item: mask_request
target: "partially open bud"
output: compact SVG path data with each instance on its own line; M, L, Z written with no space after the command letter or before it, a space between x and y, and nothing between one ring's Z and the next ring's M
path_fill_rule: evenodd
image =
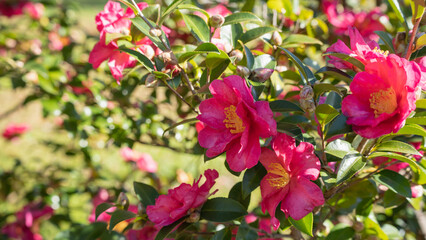
M315 110L315 104L313 100L309 100L301 99L299 100L301 108L306 112L314 112Z
M186 220L186 222L190 223L194 223L199 221L200 217L200 213L196 212L192 212L194 213L191 213L189 217Z
M178 63L178 61L176 57L173 53L174 52L168 51L161 53L162 57L162 58L164 62L164 63L168 64L177 65Z
M123 209L127 210L129 206L129 200L124 192L121 192L118 197L117 202L117 204L123 207Z
M160 29L156 28L152 28L151 30L150 28L149 34L154 37L160 37L162 35L162 31Z
M158 82L154 74L148 74L148 75L145 80L145 83L146 87L151 88L155 87L156 85L157 87Z
M155 52L153 48L149 45L143 45L139 48L140 50L148 59L152 60L155 55Z
M252 75L252 80L258 82L264 82L270 78L274 71L273 69L263 68L260 68L253 70Z
M309 100L313 99L314 95L314 92L312 87L308 85L305 85L300 92L299 97L300 95L300 98L305 100Z
M214 28L218 28L222 26L225 20L223 16L218 14L211 16L209 20L209 25Z
M237 66L236 71L237 75L238 75L245 78L249 77L251 72L250 71L247 67L241 66Z
M231 57L235 57L235 62L237 63L241 61L243 59L244 55L241 51L236 49L236 50L231 51L229 55Z
M283 41L281 35L276 31L274 31L272 35L270 40L273 45L279 46L281 45Z

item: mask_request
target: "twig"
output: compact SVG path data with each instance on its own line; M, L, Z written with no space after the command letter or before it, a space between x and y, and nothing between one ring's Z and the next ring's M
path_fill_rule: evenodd
M191 110L198 114L200 113L189 103L172 87L168 84L166 80L163 80L163 82L177 97L182 101L189 106Z
M178 66L181 70L181 72L184 78L186 83L190 89L193 95L196 95L197 93L194 88L190 81L188 76L184 69L178 64Z
M408 47L406 57L404 57L408 60L410 60L410 59L412 52L414 40L417 33L418 28L420 24L422 17L421 17L417 19L415 25L414 25L412 33L410 39L409 45L406 47Z

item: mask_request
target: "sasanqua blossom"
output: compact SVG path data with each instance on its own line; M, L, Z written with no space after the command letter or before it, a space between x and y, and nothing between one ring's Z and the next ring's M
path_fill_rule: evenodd
M313 144L302 142L296 147L295 139L283 133L279 133L273 141L272 144L273 151L267 148L262 148L262 153L260 157L260 161L267 171L267 175L262 179L260 184L262 199L261 206L263 212L268 211L271 216L271 223L275 230L279 227L279 222L275 215L276 208L281 201L280 210L284 212L287 217L291 217L296 220L300 220L309 213L317 206L324 204L324 198L321 189L312 181L317 179L319 175L321 166L319 159L315 156Z
M255 166L258 162L261 151L259 137L263 138L267 138L276 134L276 123L273 118L273 113L270 108L268 102L262 101L255 102L246 84L244 79L238 76L233 75L220 80L214 80L209 87L213 97L203 101L200 105L201 114L197 118L204 123L205 126L199 133L198 139L201 146L207 149L206 155L209 157L214 157L226 151L226 160L233 171L240 171Z

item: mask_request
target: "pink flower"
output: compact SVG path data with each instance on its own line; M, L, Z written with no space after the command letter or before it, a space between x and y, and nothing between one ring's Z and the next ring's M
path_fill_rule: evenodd
M344 98L342 102L342 112L348 118L347 123L352 125L353 130L358 134L366 138L375 138L387 134L396 132L405 124L405 120L415 108L416 92L420 79L420 69L409 62L393 54L386 58L382 58L377 62L368 63L365 67L365 71L356 74L350 86L352 94Z
M9 17L20 15L24 14L23 13L23 8L27 3L29 1L25 0L11 1L4 0L0 0L0 15L3 15Z
M403 169L407 168L409 165L408 163L404 162L398 162L398 160L394 159L390 159L386 157L377 157L373 159L373 164L378 166L383 164L386 166L388 166L384 168L393 171L398 172Z
M370 41L366 43L356 28L348 28L349 35L350 39L350 48L346 46L343 41L339 40L328 48L325 52L336 52L345 54L355 58L365 64L372 61L376 61L375 58L383 58L387 56L386 52L381 51L379 45L374 41ZM340 69L350 69L355 67L353 65L336 57L329 56L330 60L327 62Z
M132 149L128 147L125 147L120 149L120 153L123 159L128 162L129 161L135 161L136 157L135 154Z
M359 29L361 34L365 39L372 40L379 40L378 36L373 31L381 31L385 30L384 26L380 23L379 18L387 16L382 13L379 8L375 8L369 12L363 12L355 13L352 11L346 9L342 12L337 12L337 7L338 1L334 0L327 0L323 2L323 8L327 17L329 21L335 28L335 33L338 35L344 35L347 29L351 27L355 27Z
M107 190L105 189L100 189L96 196L92 199L92 203L94 207L90 216L88 220L92 223L96 221L109 222L109 221L111 217L107 212L113 212L115 209L115 207L111 208L108 210L100 214L96 220L96 217L95 210L98 205L102 203L107 202L110 200L110 196Z
M3 137L8 140L14 140L18 138L19 136L23 134L29 130L29 126L26 124L9 124L3 132Z
M66 46L70 44L70 39L67 37L61 37L57 31L57 30L55 31L49 32L48 36L49 42L49 49L53 51L60 51Z
M138 240L142 239L147 240L154 240L158 232L160 231L161 227L160 227L149 222L146 224L145 224L143 228L139 230L134 230L132 229L127 232L126 236L128 240Z
M420 85L422 90L425 91L426 91L426 57L421 57L416 59L411 63L416 64L420 67L421 71L421 76Z
M134 151L131 149L127 147L120 149L121 156L124 158L125 161L131 161L135 162L137 166L140 170L153 173L157 171L158 167L157 163L153 160L152 156L146 153L141 153Z
M199 133L198 139L201 146L208 149L206 153L207 157L214 157L226 151L226 160L233 171L240 171L255 166L258 162L261 150L259 141L259 137L266 138L276 135L276 123L273 118L273 114L267 101L260 101L254 102L252 95L243 78L233 75L220 80L214 80L209 87L213 97L202 102L199 108L202 113L196 117L206 125Z
M260 161L267 171L267 175L262 179L260 184L262 199L261 206L264 213L267 209L271 217L272 226L276 230L279 226L279 221L275 216L275 212L278 205L281 201L281 210L285 213L286 217L291 217L296 220L300 220L309 213L317 206L324 204L324 198L321 189L311 181L316 180L319 176L321 165L318 158L314 155L314 147L311 143L301 142L296 148L295 140L286 134L278 133L272 144L273 151L267 148L263 148Z
M197 182L195 179L192 186L184 183L173 189L168 190L168 195L161 195L156 199L155 204L148 206L146 210L149 220L158 225L159 226L166 226L185 216L189 215L201 207L206 201L209 196L214 194L217 190L210 194L210 190L215 183L215 181L218 177L218 171L209 169L204 172L206 179L203 185L199 186L201 175Z
M411 185L412 197L413 198L421 197L423 194L423 192L424 190L422 185L413 185L412 187Z
M41 3L35 3L29 2L25 4L23 8L24 12L28 13L32 19L37 20L39 20L44 13L45 8L43 4Z

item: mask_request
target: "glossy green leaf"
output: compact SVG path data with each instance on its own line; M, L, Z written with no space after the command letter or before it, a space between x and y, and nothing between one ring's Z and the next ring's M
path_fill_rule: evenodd
M280 49L284 51L287 56L291 59L294 64L295 64L299 71L302 75L306 82L307 85L309 81L312 85L316 80L316 79L314 75L310 69L298 58L292 53L286 49L281 47L279 47Z
M411 154L416 155L420 155L420 153L411 145L400 141L392 140L390 141L388 141L381 143L374 148L374 151L387 151L394 152Z
M255 69L262 68L275 69L276 65L276 61L274 57L268 54L265 54L255 57L253 67L251 68Z
M422 117L415 117L407 118L406 120L406 124L413 124L426 125L426 117L424 116L420 116Z
M399 21L404 24L404 23L406 24L405 16L404 15L402 11L399 3L398 0L388 0L388 1L392 8L395 13L396 14Z
M248 197L250 193L258 187L259 187L260 183L260 182L267 173L266 169L263 166L260 162L257 165L251 168L246 170L243 177L242 186L242 195L244 198Z
M408 180L404 177L398 173L394 171L385 169L373 175L373 177L377 182L386 186L391 190L400 195L409 198L412 196L410 184Z
M283 44L285 48L286 43L287 44L291 44L293 43L302 44L316 44L323 45L323 43L319 40L315 38L306 35L298 34L291 34L290 36L284 39Z
M168 16L174 12L182 3L186 1L187 0L174 0L165 10L162 14L162 15L159 21L159 25L161 26L162 24Z
M325 149L326 153L327 153L342 159L347 153L355 151L352 146L349 142L339 139L336 140L331 142L327 145Z
M276 100L268 103L272 111L275 112L292 112L294 111L299 112L303 112L303 111L299 106L292 102L284 100Z
M426 109L426 99L418 99L416 102L416 108Z
M133 57L139 62L146 68L151 72L152 71L155 69L153 64L150 59L149 59L144 55L141 52L130 49L127 49L123 48L119 50L127 53Z
M357 204L356 211L356 215L367 217L370 213L373 207L374 199L375 198L364 198L362 201Z
M347 121L347 117L342 114L341 114L338 116L326 126L326 139L339 134L343 134L347 133L351 131L351 126L346 123Z
M262 20L254 14L250 12L237 12L239 13L234 13L225 17L225 21L223 25L221 26L225 26L227 25L240 23L247 22L252 22L260 24L262 23Z
M388 190L384 193L383 200L383 207L386 208L394 208L399 206L405 202L406 200L403 196L399 195L393 191L392 190Z
M324 54L326 56L331 56L339 58L347 62L352 64L358 68L362 71L366 70L365 69L365 67L363 63L357 59L348 55L347 55L343 53L333 52L329 52Z
M190 59L196 55L200 54L204 54L213 53L220 54L220 52L218 48L214 44L210 43L201 43L197 48L192 51L184 53L179 57L179 62L184 62Z
M271 32L279 30L274 27L264 26L263 27L259 27L251 29L245 32L241 37L241 41L244 43L251 42L249 41L255 40L264 35Z
M132 212L124 210L118 209L112 213L109 225L109 229L110 231L119 223L125 220L131 219L137 216L136 215L136 214Z
M352 81L352 77L339 69L332 67L327 66L320 68L315 74L323 73L334 77L335 78L343 81L350 84ZM316 86L315 84L314 87Z
M194 5L190 4L180 4L178 7L178 9L183 9L192 11L196 11L201 13L205 15L208 20L210 16L208 12L203 9L200 8Z
M403 155L391 152L374 152L368 156L368 159L373 159L377 157L386 157L390 159L395 159L404 162L409 163L410 166L414 173L419 173L420 169L420 168L416 161Z
M381 240L389 240L389 239L385 233L381 228L379 224L370 218L368 217L369 218L365 218L364 222L363 237L365 240L368 236L372 236L376 237Z
M99 216L101 214L110 208L114 206L113 205L105 202L103 203L102 203L97 206L96 207L95 214L95 218L96 220Z
M245 220L243 220L238 228L238 231L235 239L238 240L254 240L258 239L258 233L247 224Z
M150 30L150 28L144 20L139 17L134 17L136 18L132 18L131 20L134 26L135 26L146 36L159 48L164 51L166 50L166 48L163 44L158 37L152 37L149 32ZM170 43L169 45L168 40L165 36L165 34L162 30L162 35L161 37L166 44L170 47ZM150 25L155 26L157 25L153 22L149 20L148 21L152 24Z
M292 225L302 232L309 235L309 236L313 237L312 231L313 227L313 216L312 212L311 212L303 218L299 220L294 220L294 219L290 217L288 218Z
M232 187L229 193L228 197L237 201L247 209L250 203L250 193L248 196L244 197L242 191L242 182L238 182Z
M133 183L135 194L136 192L137 197L144 207L146 207L150 205L154 205L155 203L155 199L158 198L159 195L157 191L152 186L139 182L135 182Z
M407 124L396 133L395 133L391 135L417 135L421 136L426 137L426 130L422 127L418 125L414 124Z
M357 153L348 153L348 154L344 156L338 170L336 179L338 184L350 178L363 168L366 164L366 162L364 158L361 154Z
M199 16L191 14L182 14L183 19L186 25L196 39L201 42L209 42L210 38L210 29L204 19Z
M412 12L413 18L412 20L414 23L417 19L422 17L425 11L426 3L424 0L412 0L410 1L411 5Z
M216 232L213 236L211 240L231 240L232 236L232 233L228 226L227 228L223 228L222 230Z
M234 220L247 214L246 209L240 203L233 199L228 198L224 198L218 197L220 198L215 198L207 200L203 206L201 210L200 217L209 221L218 222L225 222Z
M250 49L245 45L243 45L244 47L244 51L246 59L247 67L248 68L251 70L253 70L254 62L255 60L253 55Z
M320 125L324 126L330 122L339 115L339 112L331 106L327 104L321 104L316 107L315 112L318 122Z
M187 216L183 217L171 224L167 226L162 227L158 233L157 234L155 238L155 240L162 240L166 238L178 225L185 221L186 217Z
M225 41L230 44L233 48L234 50L238 45L238 41L242 35L243 33L243 29L241 25L242 24L236 23L238 24L233 24L222 26L220 29L220 35L221 39Z
M389 49L390 53L395 53L395 51L392 39L389 34L389 33L382 31L374 31L380 38L385 44L388 49Z
M339 223L332 228L330 232L327 236L325 240L348 240L353 239L354 235L355 237L355 232L353 228L344 223Z

